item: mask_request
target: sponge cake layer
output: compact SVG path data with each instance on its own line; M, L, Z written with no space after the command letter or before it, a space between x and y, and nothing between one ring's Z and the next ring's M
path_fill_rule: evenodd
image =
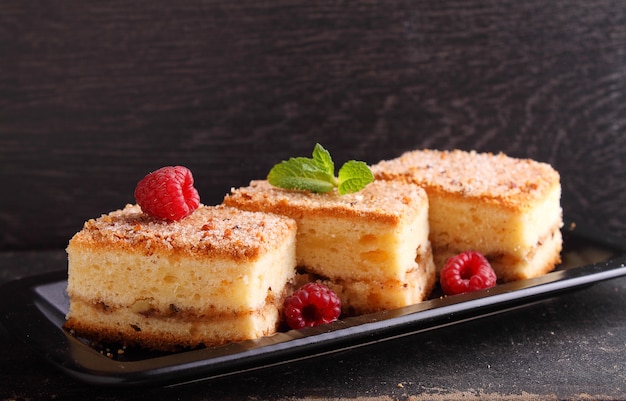
M280 304L295 276L295 221L283 216L246 212L234 208L202 206L189 216L177 222L168 222L150 217L134 204L123 209L86 222L84 228L71 239L68 248L68 291L70 306L66 327L85 333L110 332L122 333L127 342L140 342L141 338L164 337L163 323L172 328L179 322L182 331L172 329L168 336L177 339L175 343L190 344L189 335L181 337L174 333L185 332L187 326L207 328L199 331L209 333L209 327L220 326L227 315L233 325L255 325L255 330L243 330L247 338L251 332L266 333L276 329ZM203 344L221 343L232 339L225 334L219 334L215 337L200 337ZM143 324L132 323L131 315ZM96 313L90 317L89 304ZM268 304L274 309L272 313L267 312ZM133 325L140 327L141 331L134 330Z
M562 214L560 203L561 188L559 175L550 165L527 159L517 159L500 154L454 151L418 150L406 153L395 159L381 162L371 168L377 179L414 183L424 188L428 194L430 206L429 210L430 236L436 263L440 269L448 257L467 250L480 251L489 259L499 278L508 281L532 277L550 271L560 262Z
M305 191L286 190L274 187L266 181L252 181L248 187L234 189L224 199L224 205L250 210L282 214L295 219L298 226L296 247L297 263L309 273L322 277L328 283L333 282L343 288L339 293L343 305L350 305L356 313L402 306L422 300L434 282L435 272L427 266L433 265L428 234L428 200L424 191L416 185L381 181L372 183L360 192L341 196L335 193L318 194ZM398 288L402 294L379 290L386 287ZM409 273L420 271L418 281L414 276L409 279ZM341 294L363 294L349 298Z

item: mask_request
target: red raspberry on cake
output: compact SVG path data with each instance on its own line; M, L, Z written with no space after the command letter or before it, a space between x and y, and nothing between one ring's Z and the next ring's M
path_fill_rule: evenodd
M497 278L495 273L489 262L481 253L474 251L467 251L449 258L446 262L440 273L440 283L444 294L451 295L474 291L495 286Z
M306 327L312 327L332 322L338 319L341 312L341 303L338 297L334 292L324 285L319 283L307 283L284 300L285 309L284 313L287 325L293 329L298 329Z
M181 166L168 166L159 169L145 176L137 185L134 194L137 203L141 208L143 212L158 218L174 221L180 220L190 214L198 208L200 199L197 191L193 185L194 181L191 171L185 167Z

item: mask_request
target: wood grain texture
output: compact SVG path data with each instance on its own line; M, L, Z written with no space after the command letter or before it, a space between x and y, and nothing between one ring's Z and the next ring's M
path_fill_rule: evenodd
M167 164L185 164L193 170L203 202L218 203L230 188L264 176L274 163L292 155L308 155L316 141L324 144L339 162L353 157L373 163L415 148L459 148L498 152L550 162L561 172L566 219L587 221L611 232L626 235L626 163L622 154L626 146L626 2L580 0L483 2L478 0L265 2L191 1L178 5L166 1L48 2L0 2L0 178L4 185L0 201L0 249L63 247L86 219L131 203L134 185L146 172Z

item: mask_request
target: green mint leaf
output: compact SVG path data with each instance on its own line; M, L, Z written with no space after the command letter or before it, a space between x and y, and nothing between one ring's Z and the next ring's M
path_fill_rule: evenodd
M287 189L307 190L315 192L321 192L323 193L331 191L334 187L334 174L329 174L314 160L302 157L296 157L282 162L274 166L270 171L267 178L270 184L279 187Z
M321 193L331 192L336 186L340 195L357 192L361 190L375 179L367 163L351 160L340 167L338 178L334 174L334 163L329 152L317 143L312 154L312 158L300 157L291 158L275 165L268 174L267 179L271 185L285 189L304 190Z
M370 183L374 181L374 177L370 169L365 162L350 160L341 167L338 174L338 191L340 195L357 192L363 189Z
M323 170L333 177L335 173L335 168L334 163L331 157L329 152L318 143L317 143L314 148L312 155L313 159L321 166Z

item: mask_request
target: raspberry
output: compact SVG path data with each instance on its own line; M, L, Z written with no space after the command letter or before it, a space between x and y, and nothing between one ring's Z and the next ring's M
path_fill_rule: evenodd
M298 329L306 327L312 327L332 322L338 319L341 312L341 302L335 293L323 284L315 283L307 283L284 300L286 322L291 329Z
M199 207L199 196L197 191L193 186L194 181L191 171L185 167L179 166L167 166L159 169L145 176L137 185L134 194L137 203L141 208L143 212L155 217L170 220L179 220L187 216Z
M495 286L497 278L495 273L491 266L484 256L480 253L475 251L467 251L449 258L446 262L440 274L440 283L444 294L451 295L474 291Z

